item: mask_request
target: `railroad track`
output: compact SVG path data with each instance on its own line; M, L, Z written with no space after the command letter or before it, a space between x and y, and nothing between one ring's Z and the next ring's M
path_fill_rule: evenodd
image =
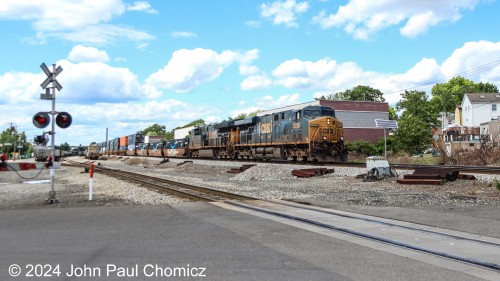
M258 200L249 202L237 202L231 201L218 204L231 206L237 209L243 209L273 217L282 222L294 225L301 224L323 229L322 234L337 233L341 236L332 235L350 242L357 243L352 237L359 238L373 244L375 248L398 254L400 248L411 252L410 254L402 253L404 257L411 257L417 260L433 264L435 263L453 270L464 271L471 275L489 280L496 280L500 274L500 239L428 226L341 211L312 207L302 206L291 202ZM367 245L365 241L358 244Z
M429 255L436 259L439 264L452 261L449 269L466 271L473 276L493 280L500 274L500 239L421 225L346 212L306 206L289 202L262 200L221 191L187 184L156 177L96 166L96 171L120 179L136 183L162 193L167 193L197 201L212 202L219 206L253 214L257 213L278 221L307 229L314 228L323 228L322 234L334 236L339 235L349 237L344 240L352 242L357 239L368 241L377 245L372 247L396 253L400 248L415 254L408 254L419 261L431 263L435 262ZM70 161L69 165L81 167L87 164ZM460 265L467 267L460 270Z
M255 198L240 195L213 189L204 187L197 186L152 176L120 170L108 168L100 166L95 166L95 172L104 174L122 180L138 184L158 192L172 195L196 201L201 201L208 202L213 201L236 200L255 200ZM83 167L88 164L67 160L69 166Z
M405 170L413 170L417 168L434 169L454 169L463 172L481 173L488 174L500 174L500 167L482 166L449 165L441 165L419 164L390 164L390 168ZM264 161L248 159L215 159L193 158L172 158L175 159L204 160L205 161L226 161L248 163L266 163L281 164L302 166L303 165L311 166L340 167L350 167L365 168L367 163L363 162L356 162L334 163L316 163L292 162L284 160L276 160ZM137 156L119 156L122 157L139 157ZM169 158L167 157L155 157L158 158Z

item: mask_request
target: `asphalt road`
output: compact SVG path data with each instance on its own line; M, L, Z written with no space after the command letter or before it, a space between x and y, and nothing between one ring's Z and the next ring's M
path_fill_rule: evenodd
M225 209L206 203L185 203L169 206L138 206L75 208L22 209L0 211L0 280L219 280L398 280L478 280L471 276L404 257L350 243L327 236L242 213ZM35 277L50 273L52 277ZM9 276L20 271L20 275L16 277Z

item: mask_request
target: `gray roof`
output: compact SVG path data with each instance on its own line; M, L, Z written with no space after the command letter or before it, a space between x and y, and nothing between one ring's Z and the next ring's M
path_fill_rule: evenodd
M467 93L465 94L471 103L489 103L496 102L500 103L500 93Z

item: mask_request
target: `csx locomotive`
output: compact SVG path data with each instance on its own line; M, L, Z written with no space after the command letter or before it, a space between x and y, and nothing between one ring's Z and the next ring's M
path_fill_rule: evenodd
M203 158L248 159L271 160L281 159L293 161L312 162L347 162L347 151L344 145L343 134L343 123L335 117L335 112L332 108L324 106L308 106L298 110L288 110L263 116L250 117L245 119L228 121L217 124L195 127L185 139L169 140L147 144L135 144L135 150L121 151L108 145L105 154L128 155Z

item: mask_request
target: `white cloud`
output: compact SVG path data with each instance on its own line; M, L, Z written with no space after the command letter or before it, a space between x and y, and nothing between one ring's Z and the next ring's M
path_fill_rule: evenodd
M133 100L138 100L147 97L147 94L142 87L135 74L126 68L116 68L100 62L83 62L75 64L65 60L57 62L65 70L58 76L58 80L64 89L56 96L64 102L72 102L82 104L92 104L102 102L121 102Z
M40 98L40 93L44 92L40 85L45 79L47 77L41 73L37 74L22 72L9 72L11 73L6 73L0 76L0 92L2 93L2 97L0 100L0 104L9 104L14 106L22 104L34 100L32 99ZM6 107L1 109L3 110L9 107Z
M257 28L261 26L261 22L259 21L245 21L245 25L252 28Z
M299 93L295 93L295 94L284 95L277 98L275 98L269 95L259 98L255 100L255 103L258 109L270 109L282 107L295 104L299 103L300 95Z
M136 42L155 39L155 37L145 32L135 30L128 28L105 24L99 24L101 25L88 26L80 29L67 32L54 32L45 34L47 37L62 38L72 42L81 43L85 43L97 45L106 45L111 43L115 40L121 38Z
M77 1L56 0L38 1L29 1L3 0L0 7L0 18L12 20L32 20L35 30L53 31L62 30L74 29L109 21L115 16L122 15L125 11L125 7L121 0L103 0L95 1L91 0Z
M161 89L166 89L178 92L191 92L202 84L212 81L219 77L225 68L236 62L243 63L248 63L255 58L256 50L251 50L244 53L230 50L219 53L209 49L198 48L193 50L182 49L174 52L170 60L165 67L150 75L146 80L146 84Z
M325 58L314 62L296 59L285 61L273 70L274 83L290 89L296 89L316 91L314 97L330 94L352 88L358 85L366 85L379 89L386 94L385 98L391 105L399 101L401 92L407 89L413 89L429 91L436 81L445 82L455 76L460 75L475 82L488 82L500 86L500 61L492 61L492 58L500 58L500 42L479 41L466 43L455 51L441 65L434 58L424 58L419 61L411 68L403 73L383 73L364 70L354 62L339 63L333 59Z
M149 45L149 43L145 42L141 42L135 45L136 49L142 50L142 51L146 50L146 49Z
M140 11L152 14L157 14L158 12L158 11L152 8L150 4L146 1L136 1L131 5L127 5L127 10L130 11Z
M442 65L443 74L448 77L458 73L468 74L468 76L474 78L474 80L489 80L496 81L496 83L500 84L500 61L493 58L500 58L500 42L479 41L477 42L467 42L460 48L454 51L451 56L444 61Z
M239 68L239 72L240 74L245 76L254 75L260 72L260 70L257 66L253 65L240 65Z
M100 62L105 63L109 61L109 57L106 51L102 51L96 48L92 47L88 47L80 45L76 45L78 46L73 47L68 56L68 59L74 62Z
M294 0L287 0L285 1L276 1L271 4L264 4L266 3L260 5L261 12L261 16L265 18L272 18L274 24L278 25L283 24L287 27L298 27L296 20L297 15L306 12L309 8L309 2L302 2L298 3Z
M339 28L343 27L346 32L353 35L356 39L367 39L378 31L393 26L403 25L400 30L402 35L408 37L415 37L424 33L431 27L442 23L458 21L462 16L462 11L468 9L472 10L479 2L479 0L448 0L434 1L430 0L418 1L382 0L377 1L365 0L351 0L345 5L339 7L336 13L327 15L325 11L323 11L313 18L313 22L318 24L324 28L328 28L335 27Z
M45 44L47 38L65 39L74 42L97 44L107 44L118 38L126 39L135 41L142 40L149 40L155 37L144 32L135 30L129 27L123 27L107 24L109 22L125 13L126 7L122 0L103 0L95 1L91 0L75 1L58 0L32 1L2 0L0 6L0 19L13 20L22 20L32 22L32 27L37 32L35 36L24 38L23 41L29 44ZM135 2L139 5L134 5L134 7L140 7L140 3L148 3L146 2Z
M241 82L240 86L242 90L260 90L269 88L272 84L273 83L271 79L265 75L253 75L246 78Z
M230 117L235 117L243 113L247 114L254 112L258 110L265 110L282 107L299 103L300 98L300 94L296 93L294 94L284 95L276 98L270 95L263 96L254 100L254 106L247 107L242 109L237 109L230 111ZM246 102L244 101L239 101L238 106L246 105Z
M177 39L180 38L193 38L197 37L197 34L192 32L178 31L180 32L171 32L170 34L171 38Z

